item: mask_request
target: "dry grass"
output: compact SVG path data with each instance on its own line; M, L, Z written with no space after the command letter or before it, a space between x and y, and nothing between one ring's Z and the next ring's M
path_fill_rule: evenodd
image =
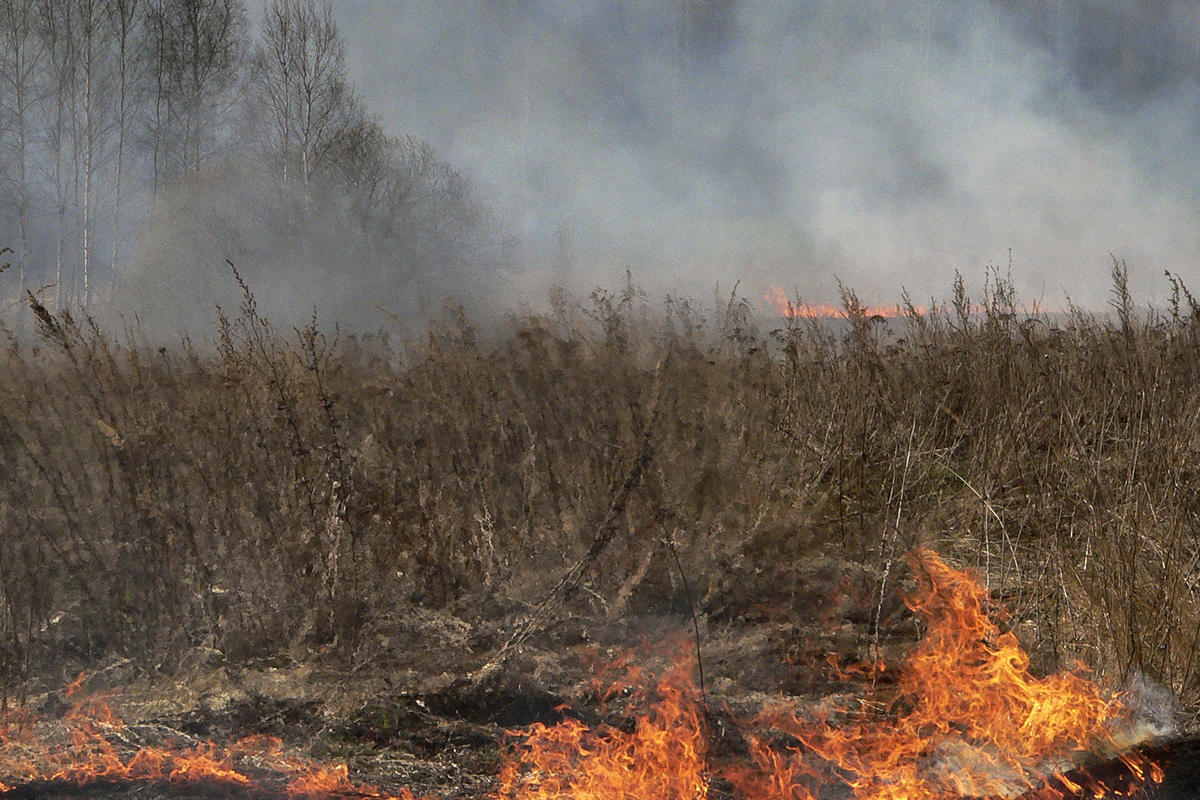
M199 652L229 664L317 647L352 659L363 641L396 618L449 608L462 618L509 613L539 601L569 565L587 552L638 458L646 462L620 508L612 541L589 561L570 602L590 613L677 612L694 603L712 621L735 619L764 605L811 604L814 588L795 582L795 566L819 557L861 562L887 581L893 559L916 544L931 544L960 563L974 564L1014 609L1017 628L1043 669L1082 660L1113 676L1143 672L1193 703L1200 698L1200 307L1174 277L1165 311L1147 315L1132 307L1121 266L1114 267L1113 314L1029 318L1017 311L1008 284L992 280L978 305L957 282L947 307L887 322L867 315L849 291L844 325L791 320L767 331L738 297L703 307L677 298L654 304L630 285L577 302L557 295L548 314L516 314L504 330L481 333L460 313L450 312L420 341L392 347L381 337L332 341L315 326L283 335L258 314L249 291L238 315L222 319L214 345L156 349L108 335L86 320L40 313L43 334L35 343L11 341L0 359L0 677L10 690L47 665L90 663L120 655L164 671Z

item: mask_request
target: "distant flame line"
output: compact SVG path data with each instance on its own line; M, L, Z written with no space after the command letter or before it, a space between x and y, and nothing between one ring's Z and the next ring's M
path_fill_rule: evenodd
M807 303L798 298L792 299L782 287L772 286L761 297L762 303L773 315L787 319L837 319L849 317L849 311L845 306L826 303ZM871 318L896 319L912 314L929 317L932 307L922 304L893 303L889 304L866 304L858 306L864 317ZM1066 313L1062 311L1049 312L1035 301L1025 306L1014 308L1015 312L1022 315L1039 316L1051 313ZM987 304L973 303L967 307L972 314L985 313L988 309ZM952 311L954 306L948 304L935 307L939 311Z

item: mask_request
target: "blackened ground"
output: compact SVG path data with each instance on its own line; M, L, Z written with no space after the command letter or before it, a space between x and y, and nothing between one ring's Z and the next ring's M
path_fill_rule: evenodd
M1200 797L1200 738L1191 738L1144 746L1131 751L1129 755L1143 757L1162 769L1162 781L1143 780L1124 758L1120 757L1066 773L1067 781L1054 780L1024 796L1022 800L1097 800L1104 797L1127 797L1133 800L1193 800Z
M159 800L164 797L173 800L273 800L279 794L265 789L249 789L232 784L212 782L182 786L160 781L102 781L82 785L66 781L38 781L21 785L0 794L4 800Z

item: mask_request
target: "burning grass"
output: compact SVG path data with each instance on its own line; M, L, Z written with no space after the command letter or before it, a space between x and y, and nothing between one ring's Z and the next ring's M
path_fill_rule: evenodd
M950 568L929 550L918 550L907 557L921 587L906 601L928 626L921 640L903 659L891 697L869 698L866 707L826 710L814 717L783 706L762 714L757 721L799 743L783 751L762 736L753 737L752 752L758 771L741 770L738 782L745 796L765 799L780 796L808 800L828 795L828 786L844 783L859 800L1012 796L1044 785L1048 780L1103 754L1112 757L1118 754L1117 731L1129 724L1130 712L1119 699L1074 672L1059 672L1040 679L1030 673L1028 657L1010 631L1002 631L993 617L1005 618L1005 609L995 607L975 576ZM1131 767L1154 783L1163 780L1160 768L1129 755ZM889 667L878 663L872 671L883 673Z
M927 800L1010 797L1038 789L1044 797L1081 796L1123 796L1164 780L1161 766L1118 745L1119 731L1129 725L1131 713L1121 699L1075 673L1063 672L1038 679L1029 672L1029 661L1011 632L1002 631L994 618L1005 618L1004 608L995 606L976 576L949 567L933 552L919 549L907 557L919 585L906 602L928 626L923 637L898 665L872 664L856 674L873 678L895 669L895 685L886 691L869 682L855 691L853 704L809 708L784 700L737 724L749 742L748 756L709 751L707 716L692 676L693 661L686 655L655 685L638 693L646 707L627 729L588 726L573 720L551 727L540 725L515 733L518 742L502 772L498 795L505 800L556 800L627 797L643 800L688 800L707 797L713 781L725 782L744 800L813 800L850 795L858 800ZM1125 780L1110 787L1080 767L1121 754Z
M1129 726L1131 714L1121 699L1073 672L1035 678L1015 637L998 623L1007 617L972 573L952 569L930 550L917 550L906 558L917 585L905 601L924 623L925 633L899 664L872 663L854 672L853 702L812 704L781 699L753 715L725 718L745 744L732 748L713 737L712 713L693 679L696 652L685 649L659 678L635 666L629 656L605 665L595 681L602 702L620 698L625 723L589 725L574 717L513 731L491 800L702 800L724 785L740 800L820 800L852 796L856 800L958 800L1029 795L1038 800L1130 796L1165 779L1160 764L1117 743L1120 730ZM286 753L282 741L265 735L243 738L224 745L204 741L185 747L168 744L134 748L122 742L125 726L103 695L79 696L82 675L62 693L72 701L60 720L47 727L22 710L8 713L0 733L0 796L37 796L37 792L99 785L154 784L166 791L202 787L226 796L291 800L414 800L406 788L394 796L351 781L345 764L323 765ZM1120 756L1093 772L1089 765Z
M128 784L156 784L166 788L208 787L222 796L275 798L279 800L415 800L407 789L394 796L368 785L352 783L345 764L320 764L286 752L282 741L272 736L251 736L223 745L208 741L185 746L169 743L153 746L134 746L123 736L126 726L103 695L76 696L85 676L81 675L62 692L66 698L75 698L60 720L41 722L23 707L7 713L0 728L0 796L35 796L62 793L69 787Z
M651 675L636 669L609 692L632 689L637 695L633 704L638 713L626 730L609 726L594 728L572 718L550 727L539 722L526 730L509 732L518 740L500 771L498 797L504 800L587 800L617 797L640 798L644 800L698 800L708 795L708 735L704 710L692 675L694 654L686 651L662 679L651 681Z

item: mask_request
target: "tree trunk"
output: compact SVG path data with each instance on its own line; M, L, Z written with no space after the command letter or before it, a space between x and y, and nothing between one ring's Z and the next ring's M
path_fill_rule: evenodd
M95 142L94 119L93 110L94 54L93 50L94 18L92 3L88 0L85 4L86 18L82 20L84 40L84 87L83 120L84 152L82 214L82 247L81 258L82 262L83 300L84 310L90 310L92 286L91 281L91 243L90 239L92 178Z
M118 34L119 76L118 121L113 212L112 240L109 281L109 301L111 304L116 288L118 255L121 236L121 213L124 143L127 122L128 56L129 28L132 16L136 9L136 4L125 0L118 3L117 8L120 17Z
M88 107L90 100L91 76L85 76L85 108L84 112L85 146L83 186L81 248L83 301L85 310L90 310L91 288L90 257L91 253L90 232L90 205L93 144L90 128L90 111Z

